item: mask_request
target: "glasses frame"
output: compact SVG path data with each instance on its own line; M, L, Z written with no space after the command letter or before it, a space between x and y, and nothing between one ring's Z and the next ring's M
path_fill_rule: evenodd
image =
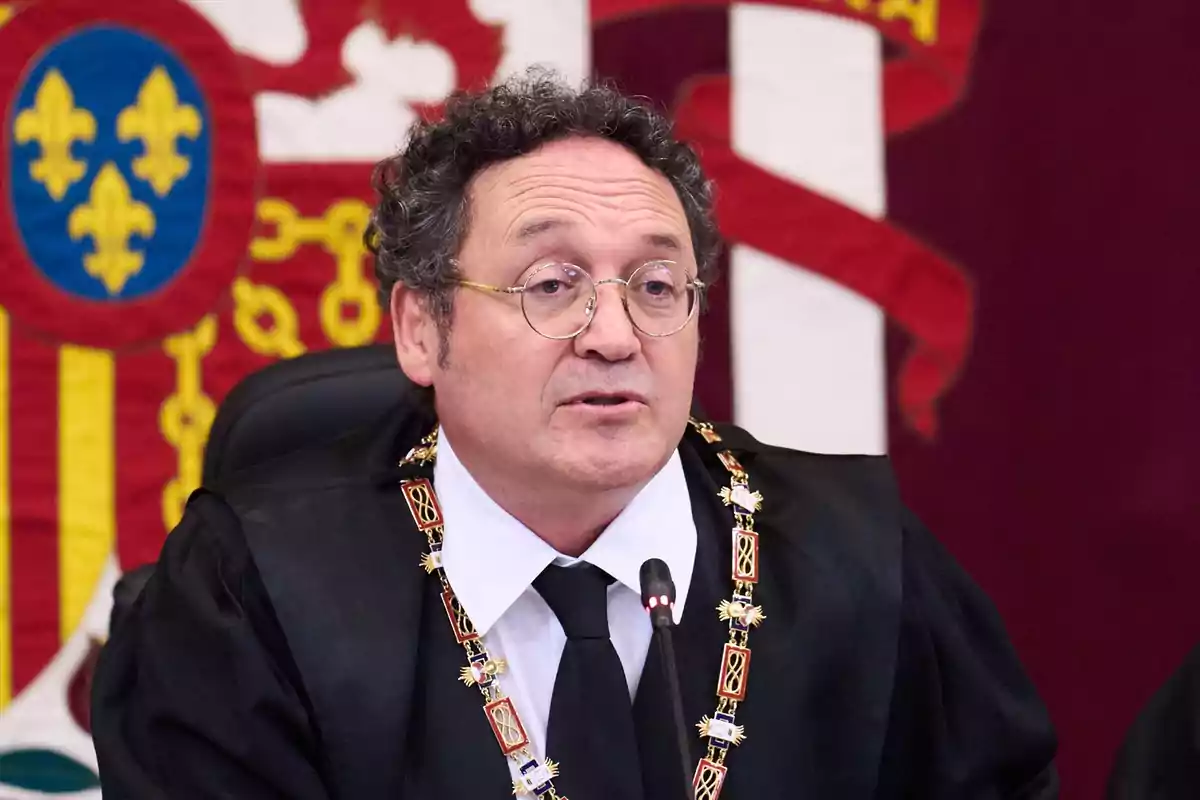
M598 304L598 290L602 285L620 285L622 305L632 326L642 334L654 338L664 338L676 334L688 325L696 315L708 285L690 275L685 286L696 291L696 296L686 319L677 328L665 333L652 333L645 330L634 320L629 307L627 289L632 280L645 268L660 265L678 266L678 262L667 259L653 259L639 266L626 278L609 278L596 281L586 269L567 262L548 262L539 266L519 285L505 287L457 278L454 283L461 286L500 294L515 295L524 295L531 281L543 271L554 266L564 266L580 271L592 284L591 297L586 306L587 320L573 333L560 336L550 336L537 329L529 318L522 298L521 306L522 314L530 328L539 335L550 340L562 341L574 339L586 331L593 322Z

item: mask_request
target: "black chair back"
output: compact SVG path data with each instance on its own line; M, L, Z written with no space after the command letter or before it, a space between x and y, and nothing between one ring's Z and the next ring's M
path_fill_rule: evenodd
M214 486L239 470L301 448L332 441L343 434L388 412L406 395L415 396L416 389L399 368L392 345L388 344L314 352L273 364L242 379L219 406L205 447L202 479L205 486ZM111 634L121 625L154 572L155 564L147 563L128 571L115 585L109 626Z
M273 364L242 379L222 402L212 425L204 453L203 480L205 486L218 486L223 478L244 468L299 449L329 442L352 429L380 417L407 395L415 396L416 389L399 368L392 344L312 352Z

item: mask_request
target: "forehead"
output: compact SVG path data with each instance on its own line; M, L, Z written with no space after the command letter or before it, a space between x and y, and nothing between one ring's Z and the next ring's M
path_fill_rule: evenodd
M475 177L469 189L473 223L488 228L488 238L510 244L548 230L584 227L602 228L611 233L656 227L685 235L688 229L684 209L670 181L663 174L645 165L635 154L618 144L603 139L577 137L550 143L529 154L490 166Z

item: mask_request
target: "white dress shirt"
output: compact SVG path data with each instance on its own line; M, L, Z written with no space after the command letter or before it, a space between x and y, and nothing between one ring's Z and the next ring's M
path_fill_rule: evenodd
M499 677L500 686L518 711L536 757L543 758L554 683L567 637L556 617L531 583L552 562L568 566L585 561L604 570L616 580L608 589L608 612L611 640L624 668L632 702L651 642L652 628L640 601L639 567L647 558L658 557L668 564L678 593L674 613L677 622L681 619L692 575L697 541L688 488L677 452L578 560L561 554L501 508L480 487L454 453L444 430L440 430L433 480L445 521L442 566L457 596L493 658L505 658L509 669ZM518 776L515 766L510 762L515 780Z

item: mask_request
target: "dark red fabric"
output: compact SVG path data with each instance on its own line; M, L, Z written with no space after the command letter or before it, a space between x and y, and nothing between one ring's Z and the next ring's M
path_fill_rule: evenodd
M13 697L34 680L60 649L59 584L59 525L57 491L59 461L58 442L58 350L18 326L10 327L9 398L11 419L20 422L10 426L10 500L13 529L9 565L10 585L1 588L9 592L11 627Z
M997 602L1060 730L1065 799L1099 798L1112 757L1137 710L1200 639L1200 609L1195 590L1200 554L1200 422L1200 336L1192 313L1200 288L1193 243L1200 172L1200 105L1194 101L1200 69L1193 36L1200 27L1200 7L1186 0L1139 4L1106 0L1084 4L1010 0L991 4L981 35L971 84L961 105L944 119L891 143L888 153L889 215L963 264L977 288L976 335L963 375L941 404L941 431L935 443L925 443L893 421L891 447L907 498Z
M971 288L958 268L887 221L879 221L745 160L734 150L731 133L732 79L727 75L693 81L678 97L675 106L679 135L698 146L709 174L719 188L718 222L723 235L731 242L747 245L822 275L876 302L894 322L911 336L912 344L897 377L898 400L905 423L929 436L936 432L936 402L960 371L969 341L973 311Z
M1200 639L1200 608L1191 589L1200 556L1199 452L1200 338L1187 312L1200 296L1200 272L1190 246L1200 183L1200 106L1194 100L1200 66L1192 39L1200 28L1200 7L1182 0L1137 5L1107 0L1085 4L1010 0L987 6L960 104L888 142L888 221L956 264L974 289L973 337L956 381L941 394L934 438L915 433L900 407L899 370L916 343L902 320L892 320L888 343L891 448L907 500L994 598L1059 728L1065 800L1100 798L1115 750L1138 709ZM641 14L609 1L621 18L598 22L593 44L597 73L671 106L687 86L727 72L727 12L712 6ZM706 360L697 382L700 399L718 409L731 407L727 365ZM729 334L723 305L703 322L709 343Z

